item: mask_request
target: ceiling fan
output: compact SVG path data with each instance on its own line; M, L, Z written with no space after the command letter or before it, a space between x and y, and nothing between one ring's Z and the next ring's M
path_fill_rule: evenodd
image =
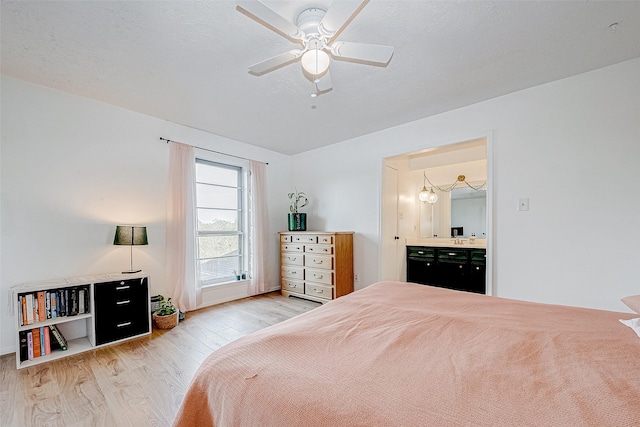
M239 10L253 17L268 28L301 45L301 48L293 49L250 66L249 73L256 75L262 75L298 60L301 62L305 76L311 80L315 86L312 96L332 90L331 74L329 70L330 57L368 64L385 66L390 60L395 49L390 46L350 42L335 41L336 37L351 20L370 0L360 0L358 1L334 1L326 11L318 8L308 8L299 13L295 25L260 1L236 1Z

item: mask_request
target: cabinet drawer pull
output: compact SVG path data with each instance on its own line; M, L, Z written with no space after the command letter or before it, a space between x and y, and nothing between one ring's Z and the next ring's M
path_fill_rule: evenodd
M117 290L122 290L129 289L130 287L130 285L125 285L127 286L121 286L114 288Z
M287 258L291 261L294 261L298 258L296 257L289 257Z
M451 252L447 254L450 256L454 256L458 254L456 253Z
M115 325L119 328L124 327L131 325L131 321L119 324Z
M324 290L323 289L317 290L319 289L314 288L314 292L321 294L322 294Z
M323 260L319 260L315 259L313 260L315 264L322 264L323 262Z
M320 279L324 278L323 277L322 273L321 275L318 275L314 273L314 278Z
M119 305L126 304L130 303L130 300L124 300L122 301L117 301L116 304Z
M425 253L426 252L420 251L416 252L421 255Z

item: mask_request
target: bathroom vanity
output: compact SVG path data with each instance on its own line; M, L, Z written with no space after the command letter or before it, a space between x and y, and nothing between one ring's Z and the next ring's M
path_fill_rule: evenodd
M406 246L407 266L407 281L452 289L485 294L486 290L486 242L483 238L472 242L467 239L430 239L426 242L408 241Z

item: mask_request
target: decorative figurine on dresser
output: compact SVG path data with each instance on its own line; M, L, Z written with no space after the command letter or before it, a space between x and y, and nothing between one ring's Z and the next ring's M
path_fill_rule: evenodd
M335 232L308 231L304 232L280 232L281 278L281 295L297 297L324 303L352 292L354 288L353 255L353 238L354 232Z

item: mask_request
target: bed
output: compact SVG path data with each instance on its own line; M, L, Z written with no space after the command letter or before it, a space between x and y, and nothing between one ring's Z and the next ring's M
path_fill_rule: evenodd
M618 320L636 317L632 314L518 301L402 282L379 282L298 316L235 341L210 355L198 370L174 421L175 426L584 426L640 426L640 337Z

